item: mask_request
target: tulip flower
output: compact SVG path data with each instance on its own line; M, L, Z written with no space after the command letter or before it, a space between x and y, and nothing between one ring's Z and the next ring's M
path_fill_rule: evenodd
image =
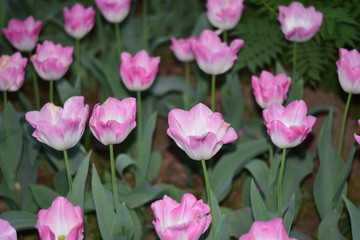
M206 6L207 10L207 16L210 22L213 26L218 28L222 30L229 30L234 28L238 22L241 17L243 9L243 0L207 0Z
M265 240L263 239L270 240L297 240L294 238L290 238L287 234L284 227L282 218L276 218L278 219L274 219L267 222L259 221L255 221L252 225L249 232L246 234L242 235L239 239L240 240Z
M306 42L317 33L320 29L322 23L323 17L323 13L316 11L314 7L310 7L306 8L299 2L292 2L288 7L284 6L279 6L279 12L278 19L281 24L281 29L284 34L286 39L293 42Z
M8 55L2 55L0 58L0 90L3 91L16 91L23 85L25 76L25 68L27 64L28 59L26 58L22 58L20 52L16 52L16 53L10 56Z
M42 26L42 21L35 21L33 17L30 16L23 21L16 19L11 19L8 23L7 28L3 28L2 31L5 37L6 37L13 47L20 51L32 51L34 48L38 40L38 36Z
M128 14L130 10L130 8L131 0L95 0L96 4L107 21L111 22L112 23L119 23L123 21Z
M83 237L84 228L83 217L83 213L82 209L78 206L74 206L65 198L60 196L55 199L52 203L49 209L41 209L38 213L38 218L37 222L35 226L38 230L39 234L41 240L82 240L84 236Z
M93 28L94 24L95 10L91 7L85 8L84 6L79 3L77 3L73 5L71 9L69 9L65 7L63 10L64 22L64 26L67 33L71 36L77 39L81 39L82 38Z
M0 239L3 240L17 240L17 235L16 230L12 227L8 221L1 219L0 220Z
M252 83L253 91L256 101L260 107L264 109L267 108L274 103L282 104L286 98L287 94L291 81L291 79L282 73L275 76L270 73L266 71L262 71L260 77L252 76Z
M340 50L339 48L339 59L336 63L337 67L337 71L340 84L344 91L348 93L355 94L359 94L360 92L360 52L355 49L349 51L345 49L341 48Z
M153 224L158 235L161 240L173 240L175 239L198 240L203 233L208 229L212 219L211 215L208 214L210 210L209 206L201 200L197 200L192 194L183 194L181 204L165 195L162 200L155 201L150 205L154 213L155 217Z
M171 50L172 50L178 60L184 62L188 62L194 60L194 55L192 49L192 44L196 41L196 37L194 36L192 36L188 38L178 39L171 37L172 46L171 44L170 49Z

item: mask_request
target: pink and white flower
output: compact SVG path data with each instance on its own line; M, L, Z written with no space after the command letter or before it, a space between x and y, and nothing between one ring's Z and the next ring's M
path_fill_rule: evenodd
M11 225L8 221L1 219L0 220L0 239L3 240L17 240L17 235L16 231Z
M252 225L250 230L247 234L243 235L238 239L240 240L265 240L263 239L270 240L297 240L294 238L290 238L287 234L284 227L282 218L276 218L278 219L274 219L267 222L259 221L255 221Z
M207 8L207 16L210 22L213 26L218 28L222 30L226 30L233 29L237 24L241 17L243 9L243 0L207 0L206 6Z
M192 44L196 41L196 37L194 36L192 36L188 38L178 39L171 37L172 46L171 44L170 49L171 50L172 50L178 60L185 62L193 61L194 60L194 56L192 48Z
M38 44L36 50L36 54L32 56L30 60L33 64L36 71L42 79L47 80L58 80L65 75L67 71L73 60L72 56L74 48L72 46L64 47L60 44L55 44L49 41L44 41L43 44Z
M136 126L136 99L131 97L123 99L121 101L115 98L109 97L102 105L98 104L95 105L89 123L90 129L93 134L99 141L105 145L114 144L122 143L129 134Z
M194 52L196 61L201 70L208 74L213 75L218 75L226 72L232 67L234 62L237 58L237 53L244 44L244 41L239 39L233 40L230 45L230 48L226 43L221 41L218 35L212 31L208 30L204 30L200 35L196 42L194 42L192 47Z
M279 104L275 103L273 104L262 112L263 117L267 130L267 132L271 138L272 142L279 148L291 148L296 146L303 142L311 131L313 126L317 119L313 116L306 116L307 112L307 107L305 102L301 100L295 100L285 107Z
M149 57L148 53L144 50L140 50L133 58L129 53L125 52L121 53L121 58L120 75L125 85L129 90L134 91L143 91L149 88L153 83L157 74L158 70L158 66L160 62L160 57Z
M62 239L67 240L82 240L84 236L83 235L84 230L83 217L83 213L82 209L78 206L74 206L65 198L60 196L55 199L49 209L41 209L38 213L38 220L35 226L38 230L39 234L41 240L58 240Z
M64 22L64 26L67 33L71 36L77 39L81 39L82 38L93 28L95 21L94 16L95 18L95 10L91 7L86 8L82 5L79 3L77 3L73 5L71 9L69 9L65 7L63 10Z
M40 111L30 111L25 114L26 119L35 130L32 135L34 137L40 142L44 143L53 148L59 151L66 150L73 147L78 143L84 132L89 112L89 106L84 104L84 97L80 96L81 97L70 97L65 103L63 108L56 106L52 103L48 103L43 106Z
M23 85L25 76L25 68L27 64L28 59L26 58L22 58L20 52L16 52L16 53L10 56L8 55L2 55L0 58L0 90L3 91L16 91Z
M260 107L264 109L267 108L274 103L282 104L286 98L289 88L291 81L291 79L282 73L275 76L270 73L271 72L266 71L262 71L260 77L252 76L252 83L253 91L256 101Z
M181 204L165 195L162 200L155 201L150 205L154 213L155 217L153 224L158 235L161 240L198 240L203 233L208 229L212 219L211 215L207 214L210 212L210 207L201 200L197 200L192 194L183 194Z
M344 91L350 93L355 94L359 94L360 92L360 53L355 49L349 51L345 49L341 48L340 50L339 48L339 59L336 63L337 67L337 71L340 84Z
M131 0L95 0L96 3L101 12L107 21L111 22L112 23L119 23L123 21L129 13L131 4Z
M169 128L167 129L167 133L176 143L180 148L184 150L191 159L196 160L208 160L219 151L223 144L229 143L234 141L237 139L237 135L233 128L231 128L229 124L224 121L222 115L216 112L214 114L206 105L199 103L189 111L185 111L180 109L174 109L170 111L168 118Z
M307 41L312 37L319 31L322 24L323 16L321 12L316 11L313 6L306 8L299 2L292 2L288 7L284 6L279 6L279 12L278 19L281 24L281 29L284 34L286 39L290 41L297 42L303 42Z
M15 48L20 51L32 51L34 48L38 40L38 36L40 32L42 25L42 21L36 21L31 15L23 21L16 19L11 19L8 23L7 28L3 28L2 31L4 35L12 45Z

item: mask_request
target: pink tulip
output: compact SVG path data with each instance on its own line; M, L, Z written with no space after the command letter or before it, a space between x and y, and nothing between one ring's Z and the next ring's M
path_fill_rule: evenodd
M153 83L158 71L158 66L160 62L160 57L149 57L148 53L144 50L142 50L133 57L128 53L124 51L121 55L121 59L120 74L123 81L125 85L129 90L134 91L143 91L149 88Z
M90 129L93 134L102 144L106 145L113 144L117 144L123 142L129 134L136 126L135 117L136 119L136 99L130 97L126 98L121 101L115 98L109 97L102 105L96 104L93 110L91 118L89 123Z
M260 77L252 76L252 83L253 91L256 101L260 107L264 109L267 108L274 103L282 104L286 98L287 94L291 81L291 79L282 73L275 76L270 73L266 71L262 71Z
M63 9L64 22L64 26L67 33L71 36L77 39L81 39L82 38L93 28L95 20L94 18L95 16L95 10L91 7L86 8L82 5L78 3L75 3L69 11L68 7Z
M337 67L338 76L340 84L344 91L350 93L355 94L359 94L360 92L360 53L355 49L349 51L345 49L341 48L340 50L339 48L339 59L336 63Z
M101 12L107 21L111 22L112 23L119 23L123 21L129 13L130 9L131 0L95 0L96 3Z
M219 113L213 113L208 107L203 104L199 103L189 111L185 111L180 109L174 109L170 111L168 118L169 128L167 129L167 133L176 143L180 148L184 150L191 159L196 160L208 160L219 151L223 144L229 143L234 141L237 139L237 135L233 128L232 129L228 123L224 122L222 115Z
M12 227L8 221L1 219L0 220L0 239L3 240L17 240L17 235L16 230Z
M42 21L35 21L33 17L31 16L23 21L16 19L11 19L8 23L8 27L2 29L3 34L13 46L20 51L32 51L34 48L38 40L38 36L42 26Z
M35 226L38 230L39 234L41 240L79 240L83 239L84 226L83 225L83 213L82 209L78 206L74 206L65 198L60 196L55 199L49 209L41 209L38 213L38 220Z
M273 104L262 112L265 126L266 125L268 134L270 135L272 141L277 147L282 148L291 148L296 146L303 142L311 131L313 126L316 122L316 118L312 116L306 116L307 112L307 107L305 102L301 100L295 100L285 107L279 104L275 103Z
M177 59L184 62L188 62L194 60L194 55L192 49L192 43L196 41L196 37L194 36L192 36L188 38L178 39L171 37L172 46L171 44L170 49L170 51L171 49L174 53Z
M183 195L181 202L181 204L165 195L162 200L155 201L150 205L154 213L155 217L153 224L157 233L161 240L197 240L208 229L212 219L211 215L208 215L210 207L201 200L197 200L193 195L188 193Z
M60 44L55 44L49 41L44 41L42 45L38 43L36 50L36 54L32 56L30 60L33 64L36 71L42 79L47 80L58 80L65 75L67 71L73 60L72 58L73 48L72 46L64 47Z
M216 27L223 30L227 30L232 29L236 26L238 22L241 17L243 9L243 0L207 0L206 6L207 8L207 16L211 24Z
M283 6L279 6L279 14L278 19L281 24L281 29L284 34L286 39L290 41L297 42L304 42L308 40L319 31L322 24L323 16L322 12L317 12L313 6L306 8L299 2L293 2L287 7Z
M354 137L358 144L360 144L360 136L355 134L354 132ZM360 120L358 120L358 125L360 125Z
M232 67L234 62L237 58L237 53L243 45L245 41L237 39L232 41L229 48L226 43L221 41L219 37L212 31L208 30L204 30L200 35L196 42L193 45L193 49L195 56L196 61L201 70L208 74L213 75L218 75L226 72Z
M22 58L20 52L17 52L11 56L7 55L2 55L0 58L0 90L3 91L16 91L23 85L25 76L25 68L27 64L28 59L26 58Z
M84 104L84 97L70 97L65 103L63 108L56 106L52 103L48 103L43 106L40 111L33 111L25 113L25 118L35 130L32 135L39 141L57 150L62 151L71 148L77 144L83 134L89 112L89 106Z
M252 225L250 231L246 234L241 236L238 240L265 240L263 239L270 240L297 240L294 238L290 238L287 234L284 227L282 218L278 218L268 221L269 222L255 221Z

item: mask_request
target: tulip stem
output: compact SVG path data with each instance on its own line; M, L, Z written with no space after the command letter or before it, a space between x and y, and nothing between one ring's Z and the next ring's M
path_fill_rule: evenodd
M138 123L137 129L138 153L138 157L139 161L141 161L142 155L142 145L141 147L142 139L142 114L141 95L141 91L137 91L137 125Z
M111 169L112 183L114 199L115 208L116 212L118 211L119 207L119 201L117 187L116 177L115 168L114 152L113 148L113 144L111 144L109 145L110 153L110 159Z
M212 212L211 195L210 189L210 184L209 180L208 173L205 160L201 160L202 167L203 169L204 177L206 188L207 197L207 201L210 207L210 213Z
M33 87L34 89L36 109L40 109L40 100L39 89L37 75L34 69L33 74ZM31 57L31 52L29 52L29 60Z
M53 94L53 80L50 80L49 83L49 102L54 103Z
M286 148L284 148L282 153L282 157L280 165L279 175L278 182L278 217L281 218L282 218L282 188L283 176L285 163L286 153Z
M143 27L142 31L143 35L144 47L147 51L149 51L148 38L148 22L147 18L148 6L148 2L147 0L143 0L142 11L142 21Z
M216 75L212 75L211 86L211 109L214 113L215 109L215 98L216 90L215 92L216 88L215 89L216 85Z
M116 38L116 42L119 55L122 51L121 35L120 27L120 23L115 23L115 28Z
M66 170L68 182L69 190L69 191L72 196L72 180L70 168L69 160L67 152L67 150L64 150L63 152L65 163Z
M98 12L96 15L96 26L98 31L97 35L99 36L102 49L102 51L106 52L105 51L105 42L104 38L103 25L101 17L101 14Z
M227 43L228 41L228 35L226 30L224 30L223 33L223 42Z
M77 77L80 75L80 39L76 39L75 44L75 59L76 57L75 62L76 60L75 64L76 70L78 76Z
M339 139L337 153L337 160L336 177L335 179L337 184L339 179L338 179L340 171L342 159L341 157L342 153L343 143L345 130L347 119L348 112L351 100L352 94L350 93L349 92L348 96L344 112L341 126Z
M292 77L295 82L296 78L295 80L296 76L296 70L297 54L297 50L298 46L297 42L294 42L293 49L293 58L292 62L293 60L292 69L293 67L292 72Z
M185 109L188 110L190 106L190 89L191 91L190 84L190 62L185 62L185 77L186 83L185 98L184 100L185 104Z

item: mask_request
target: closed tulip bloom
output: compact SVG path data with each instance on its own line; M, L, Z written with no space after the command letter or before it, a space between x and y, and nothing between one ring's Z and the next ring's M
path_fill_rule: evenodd
M313 126L317 119L313 116L306 116L307 112L307 107L305 102L301 100L295 100L285 107L279 104L275 103L273 104L262 112L263 117L267 130L267 132L270 136L272 141L277 147L282 148L291 148L296 146L303 142L311 131Z
M207 8L207 16L210 22L213 26L223 30L233 29L236 25L241 17L243 9L243 0L207 0L206 6Z
M149 88L153 83L157 74L158 70L158 66L160 62L160 57L149 57L148 53L144 50L140 50L133 58L129 53L125 52L121 53L121 58L120 75L125 85L129 90L134 91L143 91Z
M282 73L275 76L270 73L266 71L262 71L260 77L252 76L252 83L253 91L256 101L260 107L264 109L267 108L274 103L282 104L286 98L289 88L291 81L291 79Z
M84 104L84 97L75 96L68 99L65 103L63 108L56 106L52 103L48 103L43 106L40 111L30 111L25 114L26 119L35 130L32 135L40 142L44 143L53 148L60 151L66 150L73 147L78 143L84 132L85 127L89 112L89 106Z
M60 44L55 44L49 41L44 41L43 44L38 44L36 50L36 54L31 57L30 59L33 64L36 71L42 79L50 81L51 80L58 80L65 75L67 71L73 60L72 56L74 48L72 46L64 47Z
M3 28L2 31L4 35L12 45L15 48L20 51L31 51L35 48L42 25L42 21L35 21L33 17L31 16L23 21L16 19L11 19L8 23L7 28Z
M96 3L101 12L107 21L111 22L112 23L119 23L121 22L125 19L128 14L130 10L131 0L95 0Z
M247 234L243 235L238 239L240 240L266 240L297 240L294 238L290 238L287 234L284 227L282 218L276 218L278 219L274 219L267 222L259 221L255 221L252 225L249 232Z
M212 31L208 30L204 30L200 35L196 42L193 45L193 49L195 56L196 61L201 70L208 74L213 75L218 75L226 72L232 67L234 62L237 58L237 53L243 45L245 41L237 39L232 41L229 48L226 43L221 41L218 35Z
M216 112L214 114L206 105L199 103L189 111L185 111L180 109L174 109L170 111L168 118L169 128L167 129L167 133L176 143L180 148L184 150L191 159L196 160L208 160L219 151L223 144L229 143L234 141L237 139L237 135L233 128L231 128L229 124L224 121L222 115Z
M321 12L317 12L313 6L306 8L299 2L293 2L287 7L283 6L279 6L279 12L278 19L281 24L281 29L284 34L286 39L290 41L297 42L303 42L307 41L320 30L321 24L322 26L323 15Z
M154 213L155 217L153 224L158 235L161 240L198 240L203 233L208 229L212 219L211 215L207 214L210 212L210 207L201 200L197 200L192 194L183 194L181 204L165 195L162 200L155 201L150 205Z
M82 240L84 236L83 235L84 230L83 221L83 212L80 206L74 206L65 198L60 196L55 199L49 209L41 209L38 213L38 218L37 222L35 226L38 230L39 234L41 240Z
M16 230L12 227L8 221L1 219L0 220L0 239L3 240L17 240L17 235Z
M25 68L27 64L28 59L26 58L22 58L20 52L16 52L16 53L10 56L8 55L2 55L0 58L0 90L3 91L16 91L23 85L25 76Z
M172 46L171 44L170 49L171 50L172 50L178 60L185 62L188 62L194 60L194 56L193 52L192 47L193 42L196 41L196 37L194 36L192 36L188 38L178 39L171 37Z
M95 20L94 18L95 16L95 10L91 7L86 8L82 5L78 3L77 3L73 5L71 9L65 8L63 10L64 22L64 26L67 33L71 36L77 39L81 39L82 38L93 28Z
M93 110L91 118L89 123L90 129L93 134L99 141L105 145L114 144L122 143L129 134L136 126L135 118L136 118L136 98L126 98L121 101L115 98L109 97L102 105L96 104Z
M345 49L341 48L340 50L339 48L339 59L336 63L337 67L337 71L340 84L344 91L350 93L355 94L359 94L360 92L360 53L355 49L349 51Z

